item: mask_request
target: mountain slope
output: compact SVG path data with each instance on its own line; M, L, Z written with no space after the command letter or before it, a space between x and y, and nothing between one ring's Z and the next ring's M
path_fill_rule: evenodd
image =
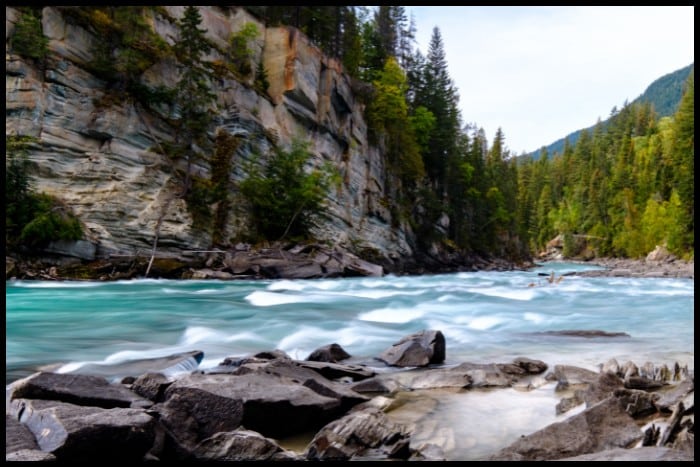
M663 76L651 83L644 92L631 103L637 103L648 102L652 104L659 117L669 116L674 114L681 99L684 86L687 79L695 63L691 63L690 65ZM564 147L564 144L567 138L571 145L575 144L584 129L579 129L556 141L546 146L547 152L551 158L556 153L561 153ZM539 158L540 149L524 156L525 157ZM585 129L590 131L594 128L595 124ZM607 120L602 123L606 124Z

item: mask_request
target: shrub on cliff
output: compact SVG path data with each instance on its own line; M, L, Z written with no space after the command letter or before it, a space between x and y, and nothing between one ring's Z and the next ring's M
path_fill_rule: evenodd
M24 136L6 136L6 172L5 179L6 233L6 245L10 247L21 245L32 247L41 247L54 240L76 240L82 238L82 228L79 220L62 205L58 199L44 193L35 193L32 187L27 154L29 145L36 142L35 138Z
M240 183L240 190L250 204L255 229L257 234L269 240L281 239L288 235L295 237L307 237L312 224L313 217L323 211L323 205L329 189L338 176L332 167L324 166L307 172L304 168L311 155L308 149L308 144L298 141L294 141L290 150L276 149L263 171L254 166L248 167L248 177Z
M41 12L34 9L25 7L20 9L20 13L11 42L13 51L20 55L37 60L43 60L48 53L48 38L43 34L41 20L40 16Z

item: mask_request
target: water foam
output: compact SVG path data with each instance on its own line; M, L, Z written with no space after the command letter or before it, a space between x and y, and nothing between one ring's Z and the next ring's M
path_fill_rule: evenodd
M382 308L363 313L358 316L358 319L364 321L370 321L388 323L406 323L419 318L425 315L425 311L413 308Z

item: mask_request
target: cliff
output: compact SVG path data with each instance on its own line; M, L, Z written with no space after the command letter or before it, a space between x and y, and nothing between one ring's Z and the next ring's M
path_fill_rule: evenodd
M180 257L186 251L211 249L213 235L209 226L199 225L184 200L178 196L174 161L156 148L173 139L166 112L153 111L133 101L111 99L104 81L88 71L95 44L101 40L93 31L66 17L65 7L43 7L41 18L43 34L49 38L49 55L43 67L14 53L9 45L19 12L6 6L6 135L32 135L39 140L29 151L35 189L60 198L84 225L85 239L74 243L56 242L48 250L88 260L124 255L149 255L159 219L158 255ZM354 94L351 81L338 61L323 55L303 34L291 27L266 27L243 10L235 7L201 7L202 25L210 42L224 48L231 33L241 30L246 23L254 23L260 33L252 43L254 67L261 61L270 85L263 94L249 81L223 77L213 81L216 115L208 134L212 140L219 130L241 138L228 174L234 206L226 221L221 237L233 243L245 231L247 220L235 186L245 177L243 166L255 153L266 154L275 144L287 148L295 137L310 141L313 167L329 161L339 170L343 182L332 188L328 201L328 213L312 231L317 240L358 253L369 251L388 261L413 256L413 235L408 224L393 219L389 207L392 201L387 194L386 161L381 149L369 144L362 104ZM150 21L155 32L172 45L177 34L175 20L183 16L184 6L172 6L152 10ZM173 61L162 60L149 68L141 78L150 85L174 85L178 77ZM209 180L212 168L206 160L198 162L192 173ZM215 48L205 60L225 60Z

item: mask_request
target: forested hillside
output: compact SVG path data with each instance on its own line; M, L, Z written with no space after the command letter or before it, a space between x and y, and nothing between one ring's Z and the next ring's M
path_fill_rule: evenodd
M563 235L565 256L613 256L637 258L645 255L658 245L664 245L676 255L693 258L694 252L694 71L690 72L678 110L673 116L658 118L650 104L640 102L627 105L613 115L606 124L599 123L591 131L583 130L575 145L566 144L562 153L551 158L545 153L538 160L524 159L519 168L519 213L523 235L527 235L534 250L542 250L548 240L559 234Z
M508 151L505 131L499 128L490 143L482 127L465 125L459 110L459 94L451 78L440 29L435 26L425 55L415 46L415 26L401 6L248 6L243 8L271 33L268 39L250 20L219 44L206 35L198 7L185 7L178 19L165 7L61 7L51 11L67 23L102 38L82 65L99 93L91 123L96 128L81 129L75 141L96 140L103 157L112 156L111 142L125 135L105 123L112 105L124 103L132 106L113 115L146 115L158 123L162 137L154 137L148 125L136 139L150 142L149 159L166 155L174 197L162 202L159 215L151 204L133 214L132 233L119 233L137 246L152 241L155 252L163 219L173 230L171 244L196 239L200 249L229 247L239 241L312 240L325 221L356 228L359 241L371 238L363 229L371 221L374 229L394 230L411 245L411 250L431 258L441 255L476 255L521 261L542 250L549 240L562 234L567 255L640 257L662 243L679 256L694 256L694 113L693 72L687 79L679 108L673 115L660 118L650 101L636 101L612 112L610 119L587 131L552 157L523 160ZM31 179L25 155L47 144L8 131L6 159L6 245L32 248L57 240L81 239L80 225L59 199L43 197ZM13 34L8 37L14 65L12 79L20 85L29 66L40 76L45 68L57 65L48 48L39 8L20 7ZM307 171L311 149L301 141L283 148L277 132L287 125L302 125L316 140L313 158L326 164ZM225 23L221 18L241 18L238 7L204 7L213 26ZM307 53L315 58L293 56L299 30L322 50ZM340 183L345 185L345 207L336 196L336 215L320 216ZM340 171L353 156L356 166L384 170L380 177ZM192 221L181 221L185 213L165 216L170 205L184 205ZM288 110L283 125L269 128L282 103ZM326 70L350 77L348 89L327 83L341 80ZM245 120L240 117L242 95L251 109ZM7 112L23 125L27 110ZM275 39L275 50L262 53L266 41ZM354 217L339 218L338 209L347 207ZM115 219L90 211L98 221L104 223ZM172 73L152 73L159 66L168 66ZM261 149L270 149L266 158L254 158ZM153 81L153 77L172 76L170 82ZM371 189L374 198L357 207ZM309 62L310 69L289 70ZM146 232L145 218L156 227ZM354 118L355 109L364 109L361 118ZM276 66L274 80L269 74L271 64ZM83 210L98 208L75 203ZM99 202L112 202L113 194Z
M672 116L676 111L681 100L687 79L692 70L694 65L690 65L665 75L651 83L642 94L632 101L632 104L643 103L650 103L658 116L659 117ZM565 141L572 145L576 143L583 130L577 130L558 140L546 146L547 153L551 158L554 154L563 152ZM538 158L542 149L539 149L525 156L530 157ZM589 132L593 130L595 125L585 129ZM617 112L617 108L613 108L612 114ZM607 123L607 118L603 123Z

